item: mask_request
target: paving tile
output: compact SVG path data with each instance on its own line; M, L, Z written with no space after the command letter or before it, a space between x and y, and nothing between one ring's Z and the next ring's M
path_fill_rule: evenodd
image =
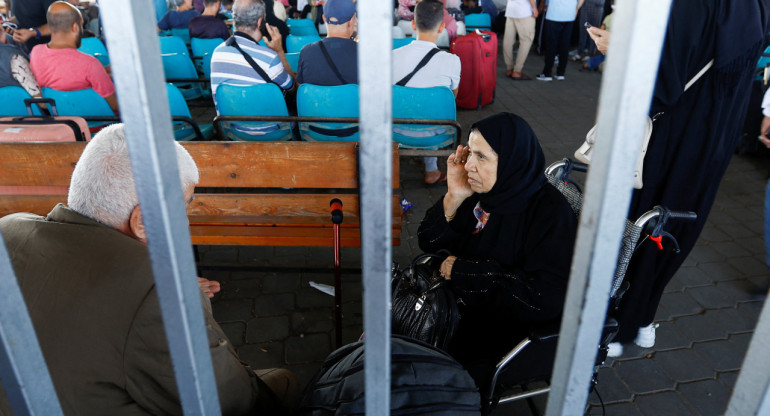
M689 288L684 291L705 309L722 308L735 306L735 302L733 298L730 297L714 285L690 288Z
M220 299L224 300L231 299L253 299L257 297L262 293L261 284L261 279L251 279L247 280L220 280L221 290L219 294L215 295L215 299Z
M234 299L232 300L217 300L212 303L212 309L214 318L218 323L236 321L245 321L253 316L253 301L249 300Z
M734 345L741 351L741 355L745 355L745 353L748 349L750 343L754 333L743 333L741 334L734 334L729 337L730 342Z
M266 294L283 293L296 291L300 286L300 282L301 278L299 273L268 273L262 280L262 292Z
M684 286L691 287L706 286L711 284L712 282L708 275L704 271L699 268L690 266L692 267L681 267L675 274L673 279L681 282Z
M737 239L736 238L735 242L752 253L756 254L760 254L764 255L765 251L765 246L763 238L759 236L745 238ZM765 268L765 272L768 270Z
M313 378L317 372L321 369L323 362L313 362L315 363L299 364L294 364L286 365L285 368L289 369L294 374L297 379L299 386L303 387L308 385L308 384Z
M665 372L674 380L679 383L710 378L715 376L714 370L710 368L710 365L689 349L681 349L677 350L655 352L654 359Z
M274 257L274 247L270 246L244 246L240 248L240 261L246 263L258 265L267 265L270 259Z
M720 228L710 224L707 224L704 228L700 236L699 235L699 240L708 242L712 243L714 242L729 241L733 240L733 236L730 235L721 230Z
M669 390L673 389L675 384L673 380L667 376L657 363L653 360L645 358L635 360L616 362L614 367L619 377L623 380L630 390L637 394L641 394L665 390Z
M737 305L737 310L746 317L752 322L752 326L755 326L762 308L764 302L760 300L756 301L742 302Z
M701 245L695 247L688 257L698 264L720 262L725 260L726 256L709 245Z
M682 416L697 415L695 409L686 404L680 395L675 392L664 392L658 394L638 396L635 401L636 406L641 410L641 413L647 416Z
M238 248L230 246L213 246L205 251L200 251L200 257L201 261L206 262L233 262L237 261L238 257Z
M681 384L678 386L678 390L684 399L692 406L703 416L716 416L723 415L730 397L730 393L725 387L715 380L706 380L691 383Z
M726 372L718 373L718 380L724 387L730 391L734 388L735 383L737 380L739 373L738 371L732 371L730 372Z
M723 339L727 337L726 331L715 325L704 315L692 315L694 316L689 316L677 318L674 322L675 325L687 339L693 342Z
M271 342L262 344L250 344L242 345L236 349L241 360L248 364L254 369L262 369L280 367L285 362L283 354L283 343L277 342Z
M760 255L761 261L754 257L743 258L739 261L733 261L732 264L735 268L745 276L768 276L768 266L764 262L764 252Z
M317 308L306 310L296 310L291 313L291 326L293 333L316 333L331 332L334 328L333 313L332 308Z
M691 297L684 293L664 293L658 308L664 310L663 316L667 317L669 319L681 316L686 316L696 314L702 312L702 307Z
M689 347L691 345L691 341L683 334L673 322L660 322L659 326L656 330L656 339L655 350L660 351Z
M738 347L734 343L727 340L717 340L719 341L702 342L694 343L692 348L699 356L708 362L715 371L730 371L739 370L743 361L745 351Z
M290 364L314 362L322 362L325 358L332 350L332 345L329 334L310 334L306 335L291 336L285 340L286 362Z
M733 259L739 257L744 257L751 256L753 253L734 242L731 241L727 242L716 242L709 245L716 251L719 252L722 256Z
M257 297L254 302L254 313L256 317L283 315L287 314L295 308L295 294L268 294Z
M297 307L302 308L333 307L334 303L334 297L310 287L302 287L297 293L296 297L297 299ZM343 289L343 297L344 295L344 287Z
M607 404L603 410L601 406L591 406L587 415L592 416L637 416L642 414L636 406L632 403L619 403L615 404Z
M233 346L238 347L244 344L244 333L246 326L245 322L232 322L228 323L224 323L220 324L220 326Z
M730 281L717 283L718 289L722 291L737 302L741 302L762 300L766 297L767 293L762 291L756 286L745 280L739 281Z
M743 274L733 267L732 266L731 262L724 262L722 263L713 263L701 264L697 267L706 274L711 280L715 282L740 279L743 278Z
M747 317L734 308L730 308L726 309L706 310L705 319L710 320L730 334L753 331L756 321Z
M597 379L599 384L595 387L604 403L629 402L633 399L633 394L617 374L614 368L608 367L602 367L599 371ZM592 392L589 396L589 405L599 405L600 401L596 394Z
M279 341L288 337L292 333L288 316L276 316L274 317L254 318L246 322L246 327L245 338L247 343L254 344L263 343L271 341Z

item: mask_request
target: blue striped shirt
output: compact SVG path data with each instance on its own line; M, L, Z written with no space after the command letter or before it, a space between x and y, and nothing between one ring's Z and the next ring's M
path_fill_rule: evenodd
M216 101L216 91L218 86L224 83L234 85L247 86L266 82L251 66L236 48L223 43L213 51L211 63L211 85L215 103ZM271 79L283 89L290 89L293 85L293 79L285 70L277 53L271 49L257 44L254 40L239 33L235 37L237 43L245 53L249 54Z

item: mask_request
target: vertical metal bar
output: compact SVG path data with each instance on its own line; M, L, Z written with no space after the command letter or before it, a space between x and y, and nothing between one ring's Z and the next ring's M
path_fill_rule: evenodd
M342 325L341 323L342 317L341 302L342 304L341 287L341 261L340 238L340 224L333 224L334 254L334 310L335 332L335 342L336 348L340 348L342 345Z
M359 164L360 171L364 296L364 327L366 335L365 360L366 413L370 416L390 415L390 283L392 206L392 110L391 49L392 2L383 0L362 0L358 2L359 32L358 60L360 93L361 147Z
M756 327L741 370L728 405L726 415L731 416L754 415L770 415L770 352L770 303L765 302Z
M606 311L609 292L631 196L633 168L640 149L645 120L648 113L667 23L671 0L626 0L617 4L606 73L603 80L599 104L597 139L586 186L586 196L580 220L552 382L552 387L547 406L547 415L579 415L583 413L587 399L592 371Z
M156 21L152 0L112 0L101 3L101 13L110 50L118 52L111 59L122 117L126 125L126 135L139 198L148 237L150 255L172 359L184 413L188 415L220 415L219 401L204 322L199 290L197 284L189 231L176 158L166 89L162 77L163 71L156 31Z
M42 353L23 297L12 267L3 238L0 235L0 288L0 329L0 377L6 396L15 415L19 416L30 415L63 415L62 411Z

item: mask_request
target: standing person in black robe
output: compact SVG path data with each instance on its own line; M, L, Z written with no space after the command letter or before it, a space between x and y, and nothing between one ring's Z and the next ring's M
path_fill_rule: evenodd
M664 250L660 251L650 242L645 242L633 256L626 275L631 287L623 298L619 314L620 332L611 347L611 355L622 355L621 344L633 341L643 347L653 347L656 329L652 323L664 289L694 246L704 226L741 131L748 104L753 69L761 52L770 16L770 0L674 0L660 62L650 113L651 118L660 113L655 121L644 162L643 189L634 192L628 218L636 218L656 205L663 205L671 209L697 212L698 219L696 223L670 222L669 230L678 240L681 250L679 254L673 253L673 245L664 241ZM685 85L713 58L714 65L684 93Z
M288 51L286 47L286 40L290 33L288 26L285 22L277 17L274 12L274 0L263 0L265 7L265 15L266 23L277 28L281 34L282 40L282 46L284 51Z
M562 194L548 183L544 175L544 155L535 134L524 120L510 113L501 113L480 120L472 126L468 147L458 146L457 151L448 158L448 193L427 212L418 229L418 242L424 252L449 251L451 255L442 264L440 270L460 299L460 323L448 351L464 365L480 356L497 360L526 335L527 323L559 319L563 308L577 226L576 216Z

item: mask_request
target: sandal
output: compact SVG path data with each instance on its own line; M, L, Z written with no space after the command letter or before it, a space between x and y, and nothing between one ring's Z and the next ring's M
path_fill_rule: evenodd
M434 186L443 183L447 182L447 175L443 172L439 171L440 174L436 180L432 181L432 182L427 180L427 177L424 183L428 186Z
M524 74L522 74L522 75L518 77L510 76L511 79L515 81L521 81L532 80L532 78Z

